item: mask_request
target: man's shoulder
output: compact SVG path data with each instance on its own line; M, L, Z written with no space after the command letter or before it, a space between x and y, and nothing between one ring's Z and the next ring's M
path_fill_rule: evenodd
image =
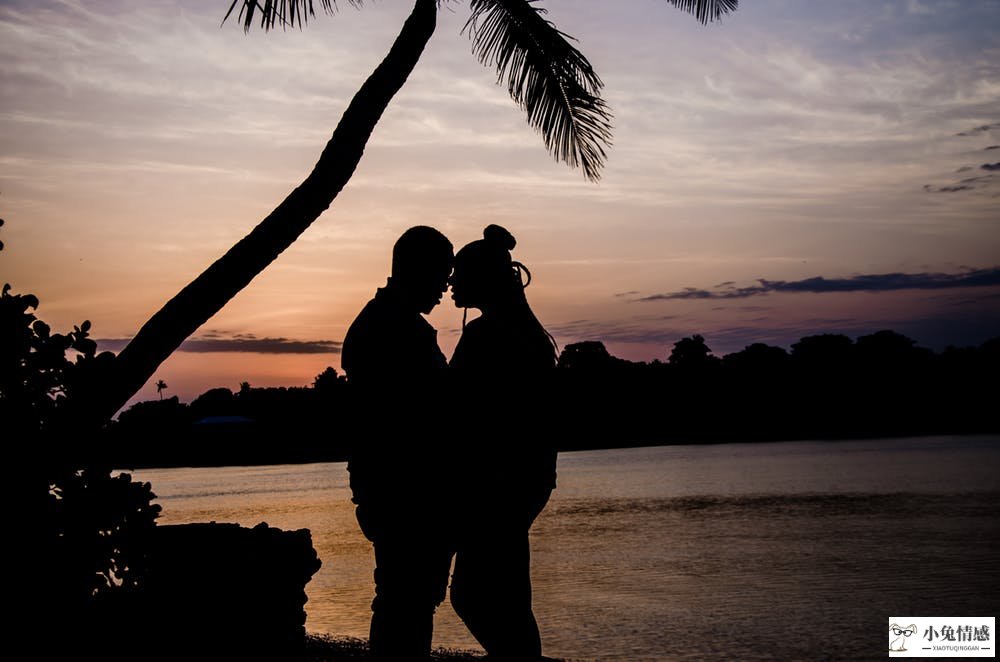
M388 297L379 295L384 290L380 289L373 298L368 301L355 318L348 330L347 336L366 336L381 330L392 329L404 324L408 317L401 307Z
M372 323L375 312L373 309L374 298L366 304L356 316L349 326L345 336L344 343L345 347L355 341L367 336L366 329Z
M390 333L394 335L406 335L430 333L436 333L433 327L419 312L406 309L391 297L382 295L383 289L364 306L351 325L348 332L371 334Z
M358 315L359 319L367 319L385 317L395 317L402 316L404 312L399 304L393 297L389 296L384 288L380 288L372 298L367 302Z
M406 310L383 288L364 307L349 328L344 341L341 360L349 379L363 372L393 372L435 367L445 362L437 344L436 330L417 312Z

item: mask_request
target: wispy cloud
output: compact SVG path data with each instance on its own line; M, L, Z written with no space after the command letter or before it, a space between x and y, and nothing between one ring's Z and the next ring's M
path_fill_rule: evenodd
M651 345L668 345L689 334L684 326L665 325L651 321L630 320L622 321L613 321L598 319L576 320L550 326L549 331L560 340L561 345L582 340L598 340L608 343Z
M929 290L970 287L1000 286L1000 266L951 274L945 273L912 273L863 274L846 278L827 278L820 276L794 281L758 279L758 285L739 287L731 285L709 289L687 288L679 291L655 294L635 299L641 302L668 300L715 299L738 299L773 293L879 292L902 290Z
M306 350L336 352L338 340L372 288L384 279L391 242L410 224L432 222L460 244L477 237L488 223L507 224L519 239L518 256L534 270L540 288L529 291L537 312L561 341L602 337L635 357L663 356L661 348L692 332L711 333L712 348L754 339L776 342L814 329L793 327L801 316L869 321L898 298L908 315L940 308L926 292L886 294L855 308L855 297L821 296L793 309L793 296L718 297L764 276L779 278L941 270L997 264L996 202L1000 173L980 167L1000 156L1000 120L999 3L906 1L821 3L757 0L720 25L707 28L663 5L558 0L548 3L553 21L576 37L605 80L616 119L615 143L601 185L587 185L577 173L555 164L493 73L469 55L463 7L441 12L437 35L382 120L351 183L332 209L216 319L228 332L201 331L178 352L178 364L221 381L221 365L236 366L227 383L259 379L303 384L316 373L315 354L273 354ZM5 0L0 3L0 120L2 216L19 224L5 277L39 291L55 328L90 317L120 346L162 302L242 236L308 172L348 100L389 47L409 9L405 3L366 3L365 11L319 20L301 32L244 35L234 22L218 27L225 8L195 0L141 4L122 0ZM633 307L626 302L687 284L700 285L715 299ZM441 315L442 346L454 340L458 315ZM943 300L993 292L980 289L939 291ZM680 313L673 321L638 315L668 309ZM777 255L796 261L786 267L767 266ZM972 189L923 192L922 185ZM970 310L948 310L966 324ZM998 178L965 183L960 180L988 174Z
M958 184L942 186L924 185L924 191L931 193L955 193L963 191L973 190L974 186L960 183Z
M988 187L994 184L998 181L996 175L991 174L974 177L966 178L952 184L941 186L937 186L929 184L923 186L924 191L930 193L952 193L971 190ZM995 164L983 164L979 169L989 171L1000 170L1000 163ZM972 170L971 166L960 170L958 172Z
M983 125L955 134L957 136L967 137L989 132L995 129L1000 129L1000 122L984 125Z
M974 177L970 177L946 184L924 184L923 191L929 193L955 193L993 187L998 181L992 172L1000 169L1000 163L985 163L978 166L966 164L956 169L954 173L965 173L976 170L988 171L990 174ZM967 137L989 132L1000 128L1000 122L980 126L954 135ZM998 146L988 146L983 149L988 150L996 148Z
M328 340L313 340L309 341L297 340L280 337L257 337L252 334L239 334L229 337L224 337L215 331L202 337L192 338L183 343L177 351L196 353L221 352L233 352L271 354L340 354L342 342ZM131 339L127 338L96 339L101 351L119 351L126 346Z

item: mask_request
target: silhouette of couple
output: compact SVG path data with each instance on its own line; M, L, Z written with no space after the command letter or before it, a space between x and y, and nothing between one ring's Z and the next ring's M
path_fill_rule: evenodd
M556 453L545 428L540 405L556 362L556 345L530 309L524 292L531 274L510 256L516 241L508 231L494 224L485 229L483 238L466 245L455 255L450 241L435 229L421 225L407 230L393 247L391 275L353 322L343 343L342 365L358 399L358 413L364 421L348 466L357 519L364 534L373 544L376 566L370 648L373 657L385 660L421 660L429 657L435 608L445 599L452 559L451 604L493 660L541 660L540 634L532 611L528 530L555 486ZM480 309L482 315L467 323L449 364L438 345L435 329L422 317L440 302L450 283L456 307Z

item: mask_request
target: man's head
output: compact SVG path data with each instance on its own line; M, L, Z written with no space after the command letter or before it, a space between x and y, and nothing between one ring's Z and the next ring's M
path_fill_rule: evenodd
M452 270L454 259L453 247L450 241L436 229L426 226L416 226L406 230L394 244L392 257L391 282L393 289L406 298L422 313L428 313L439 303L443 294L447 289L448 278Z

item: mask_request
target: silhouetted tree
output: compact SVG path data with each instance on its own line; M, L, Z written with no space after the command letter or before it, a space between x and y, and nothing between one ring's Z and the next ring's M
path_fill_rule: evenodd
M675 343L668 359L668 364L674 367L686 370L694 370L705 369L718 364L720 360L711 354L711 350L707 345L703 336L696 334L691 337L683 338Z
M857 337L855 346L859 352L875 357L890 358L908 358L915 349L916 341L896 332L889 330L882 330L871 334Z
M802 338L792 345L792 357L799 364L817 370L838 368L839 369L845 368L851 363L851 351L854 343L848 336L841 334L821 334Z
M915 341L903 335L890 330L882 330L873 334L857 337L853 348L855 369L864 377L865 385L871 388L888 379L912 386L917 382L913 380L931 368L933 353L924 348L917 347Z
M882 330L875 333L858 337L855 343L855 354L859 363L864 366L879 369L901 369L905 367L913 368L926 366L931 361L932 351L916 346L916 341L896 332L889 330Z
M783 348L760 343L753 343L740 351L729 354L723 357L723 364L734 373L760 376L782 372L787 365L790 357L787 351Z
M979 361L979 368L978 373L975 378L981 392L988 393L991 385L996 391L998 381L996 376L1000 374L1000 337L995 337L983 343L978 349Z
M346 381L341 378L333 367L328 366L319 374L314 378L312 386L318 391L323 392L332 392L341 386Z
M237 413L234 395L230 389L221 387L208 390L197 397L190 405L193 416L195 420L208 416L232 415Z
M587 371L605 371L623 362L622 360L611 355L601 341L584 341L566 345L563 350L558 360L558 368L565 369Z
M77 391L94 382L90 374L111 358L110 353L96 354L96 343L89 338L90 322L85 321L68 334L57 334L31 311L39 307L37 296L12 294L10 284L5 284L0 295L0 429L9 442L18 441L16 470L7 473L13 499L12 520L9 524L8 562L22 576L14 581L15 591L8 596L9 614L14 620L25 616L29 622L10 627L12 634L30 639L26 634L39 625L39 614L46 614L44 628L61 632L56 641L43 647L48 653L61 642L72 647L96 608L141 585L147 540L159 510L149 484L133 482L128 474L113 475L108 466L97 461L105 452L91 416L78 410ZM65 356L70 349L77 353L74 361Z
M369 138L386 107L412 71L436 26L437 0L418 0L389 52L353 98L310 175L252 231L158 311L119 354L105 388L93 391L88 405L107 419L152 376L159 365L193 332L219 310L297 238L329 206L353 174ZM544 18L544 9L529 0L470 0L471 17L467 24L476 54L483 63L496 66L499 80L506 81L508 93L525 111L530 125L541 132L544 142L555 157L581 169L587 178L596 179L605 159L604 147L610 142L610 112L600 95L603 84L588 61L555 26ZM280 0L261 3L257 0L233 0L226 17L239 5L245 30L250 30L256 13L264 30L279 26L303 25L313 13L313 0ZM735 9L739 0L666 0L671 4L692 14L705 24ZM320 0L324 10L333 11L333 0Z
M118 419L118 426L120 432L153 432L159 434L173 435L181 432L192 420L189 404L181 403L177 395L166 399L137 402L119 414Z
M156 389L160 399L162 400L162 393L168 386L163 379L157 381L156 385Z

